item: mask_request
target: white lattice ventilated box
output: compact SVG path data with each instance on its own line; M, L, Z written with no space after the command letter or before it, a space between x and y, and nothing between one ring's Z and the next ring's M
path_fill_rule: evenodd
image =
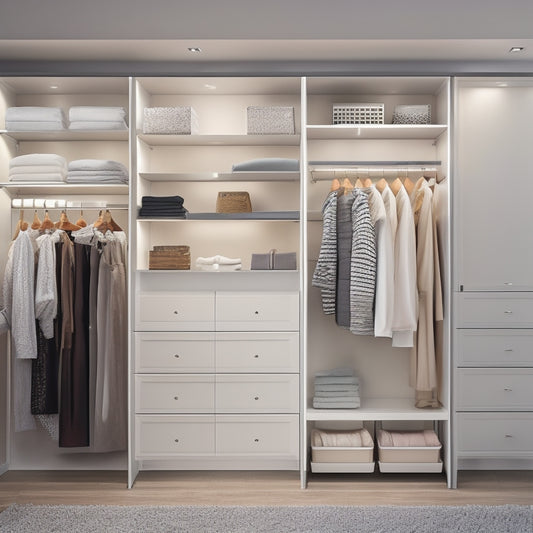
M249 106L247 109L247 134L251 135L274 134L295 134L294 107L286 106Z
M333 105L333 124L384 124L384 103L348 103L344 104L340 103Z

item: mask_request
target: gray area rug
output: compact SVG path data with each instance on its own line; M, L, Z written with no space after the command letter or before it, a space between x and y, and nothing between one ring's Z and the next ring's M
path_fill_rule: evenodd
M533 533L533 506L379 506L371 507L315 506L252 507L240 506L122 506L10 505L0 516L0 532L33 533L85 533L132 532L155 533L166 532L223 533L330 533L427 533Z

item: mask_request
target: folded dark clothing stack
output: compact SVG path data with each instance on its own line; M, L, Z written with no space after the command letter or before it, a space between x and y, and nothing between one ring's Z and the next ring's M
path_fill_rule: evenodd
M183 207L184 199L180 196L176 195L174 196L146 196L142 197L142 206L139 212L139 216L143 217L164 218L185 218L188 211Z

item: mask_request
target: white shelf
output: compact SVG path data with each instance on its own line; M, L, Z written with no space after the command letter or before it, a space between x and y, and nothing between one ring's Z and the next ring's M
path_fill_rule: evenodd
M55 194L74 194L83 195L88 194L123 195L127 195L129 188L128 184L96 184L91 183L83 184L75 184L60 182L33 182L23 183L7 182L5 183L0 183L0 188L6 190L11 197L18 196L42 194L42 195Z
M320 409L308 408L306 418L309 421L367 421L390 420L425 420L429 421L438 420L448 420L449 417L448 412L445 408L431 409L419 409L414 406L414 400L410 399L361 399L361 408L355 409Z
M433 124L427 125L381 124L369 125L341 125L307 125L307 139L316 140L368 139L402 139L406 140L413 139L419 140L428 139L436 139L447 130L447 125L435 125Z
M241 220L246 221L275 221L288 222L299 221L299 211L266 212L238 213L188 213L187 218L174 218L170 217L166 218L152 217L137 217L138 222L180 222L203 221L237 221Z
M138 138L150 146L190 146L194 145L201 146L217 145L232 146L299 146L300 142L300 135L296 134L290 135L178 135L156 134L139 134Z
M62 141L127 141L129 137L129 131L127 130L73 130L51 131L14 131L0 130L0 134L5 135L19 141L41 141L45 142Z
M232 172L228 173L210 172L182 173L151 173L143 172L139 173L139 177L148 181L157 182L201 182L224 181L299 181L300 177L300 172L273 172L259 171L257 172Z

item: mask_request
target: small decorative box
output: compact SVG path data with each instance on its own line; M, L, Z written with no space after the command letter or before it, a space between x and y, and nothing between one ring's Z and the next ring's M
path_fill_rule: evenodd
M192 107L184 106L179 107L153 107L144 109L143 133L148 134L196 134L198 131L198 120L195 112Z
M395 124L427 124L431 123L431 105L398 105L394 108L392 123Z
M295 134L294 107L272 106L268 107L252 106L247 107L247 134L251 135L270 134Z
M384 124L384 103L340 103L333 105L333 125L344 124Z

